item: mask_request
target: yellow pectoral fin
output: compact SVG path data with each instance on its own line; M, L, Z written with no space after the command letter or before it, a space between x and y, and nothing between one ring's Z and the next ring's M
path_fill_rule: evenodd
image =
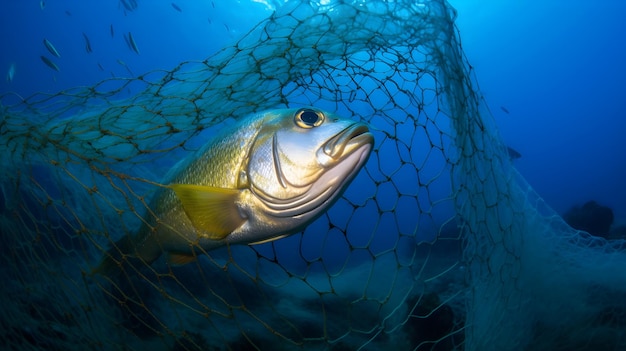
M170 188L175 191L176 195L180 200L187 215L196 229L202 230L207 234L209 239L217 240L222 239L239 227L245 222L245 218L242 218L236 203L241 190L220 188L206 186L183 184L171 184Z

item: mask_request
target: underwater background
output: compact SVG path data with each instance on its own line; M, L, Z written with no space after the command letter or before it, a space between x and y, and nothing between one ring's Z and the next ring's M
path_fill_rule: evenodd
M462 46L478 77L478 82L505 142L522 155L515 165L538 193L559 213L564 213L572 207L593 200L612 208L619 223L626 224L626 144L623 137L626 132L626 90L622 87L626 77L625 23L626 5L619 0L609 0L593 4L583 1L552 0L547 2L537 1L456 0L449 3L458 11L457 24L461 33ZM135 76L157 69L168 69L183 61L204 59L225 45L233 42L268 15L279 1L177 1L180 12L167 1L157 1L149 5L138 2L140 11L129 11L116 1L102 3L45 1L43 11L39 1L4 1L0 34L0 66L5 73L13 64L15 68L13 79L0 81L0 93L15 92L25 97L37 92L55 92L72 87L89 85L112 76L123 77ZM41 61L40 56L50 56L42 42L45 37L53 43L63 57L54 58L61 71L56 73ZM130 49L123 38L128 32L132 33L141 52L137 54ZM88 36L93 52L86 52L83 33Z
M18 312L5 305L2 339L9 349L62 349L75 344L100 349L312 349L523 350L621 349L626 342L620 332L626 325L622 269L626 218L626 119L625 23L626 5L616 0L593 4L581 1L456 1L448 2L455 9L459 40L476 90L484 97L480 110L486 121L494 117L485 134L495 147L472 146L484 153L486 161L445 147L456 140L446 122L436 121L440 139L429 134L430 146L444 155L423 167L414 161L419 174L436 179L440 162L452 165L451 174L467 172L469 185L453 191L455 201L444 192L456 184L436 181L429 189L421 177L418 190L411 188L417 177L404 166L402 143L413 131L397 110L389 113L394 122L389 126L365 108L340 105L338 110L371 123L376 130L377 151L341 201L323 218L298 236L254 247L219 251L196 267L172 268L166 276L146 274L145 281L118 282L117 287L77 278L94 266L118 226L104 210L102 229L91 231L86 249L80 239L48 243L42 251L19 238L23 227L44 233L65 233L64 226L75 227L71 209L108 207L66 195L64 171L48 171L36 165L30 170L35 189L21 188L33 196L16 206L26 213L15 216L9 189L21 178L3 178L3 262L19 262L4 268L3 304L35 306ZM138 78L149 72L194 67L186 62L230 55L228 49L284 3L280 1L157 1L126 0L106 2L62 1L4 1L0 19L0 68L7 76L0 83L1 104L11 106L25 99L42 112L48 107L45 98L28 99L34 94L76 93L75 87L89 87L109 78ZM475 196L473 171L487 189L493 180L499 194L510 203L495 206L500 227L487 219L490 206L462 206L454 202ZM40 187L68 202L69 213L57 210L67 224L39 208ZM176 153L149 159L158 167L137 173L155 182L180 156ZM599 217L604 222L598 236L610 239L608 243L573 231L558 219L552 210L588 232ZM144 90L141 79L121 88L107 103L134 98ZM107 320L74 340L76 323L101 315ZM97 176L79 170L82 161L68 158L66 172L82 180ZM571 325L545 317L568 310L574 301L586 307L573 308ZM388 96L371 93L366 100L378 113L384 111ZM144 184L129 184L129 189L139 190L130 207L151 193ZM139 308L125 307L115 311L132 291L139 296ZM56 153L24 142L24 148L45 158ZM69 116L58 105L66 100L54 98L50 107L63 120ZM499 165L485 168L503 176L494 180L483 175L483 164ZM83 318L54 309L52 305L83 311ZM14 141L11 128L2 129L3 146ZM312 1L324 10L329 5L359 1ZM17 164L22 149L9 147L13 159L5 164ZM448 14L434 2L432 17ZM500 157L499 136L511 161ZM310 238L314 232L325 232L322 243ZM532 310L559 300L543 313ZM77 110L89 126L89 111ZM22 250L33 253L21 265ZM127 168L110 163L112 170L126 172ZM333 108L326 97L319 102L327 109ZM412 221L415 211L420 213L418 225ZM170 269L158 262L156 272ZM110 324L124 331L110 333ZM123 218L131 229L135 219ZM421 0L411 9L420 13ZM239 100L234 108L248 109ZM4 128L19 119L11 116ZM415 142L410 152L425 145ZM569 292L553 290L551 283ZM304 100L317 102L303 92ZM454 206L460 219L450 214ZM132 164L146 161L139 156ZM110 206L119 208L118 198Z
M619 1L607 1L593 5L582 1L503 1L454 1L450 3L460 12L457 23L460 29L463 46L471 64L476 68L480 87L496 119L504 141L523 155L515 165L538 193L559 213L564 213L573 206L592 200L611 207L622 225L626 216L626 166L621 160L626 160L626 145L621 135L626 130L625 109L626 91L620 86L626 77L626 68L621 63L626 57L626 49L619 33L626 33L626 25L619 18L626 13L626 5Z

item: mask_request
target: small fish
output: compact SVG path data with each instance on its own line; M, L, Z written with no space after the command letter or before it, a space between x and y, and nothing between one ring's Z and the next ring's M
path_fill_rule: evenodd
M131 32L128 32L127 41L127 43L129 46L135 53L140 54L139 50L135 41L133 37Z
M90 42L90 41L87 35L83 32L82 34L84 38L85 42L85 49L87 53L92 53L92 48Z
M49 67L54 70L58 72L60 72L60 70L58 66L53 62L51 60L44 56L40 56L41 60Z
M72 13L71 12L66 10L65 13L67 16L72 16Z
M47 49L52 55L57 57L61 57L58 51L54 46L49 40L44 38L43 43Z
M113 39L114 36L114 28L112 24L110 26L110 34Z
M507 152L511 160L514 160L520 158L522 155L516 150L508 146L506 147L507 151Z
M500 106L501 110L507 114L509 114L509 110L503 106Z
M137 8L137 4L136 0L121 0L120 2L127 11L131 12Z
M365 163L373 147L374 139L367 125L313 108L275 110L252 115L227 128L210 140L197 152L180 161L155 195L146 216L147 221L136 234L123 237L109 250L93 273L111 275L120 273L120 266L125 259L138 260L150 265L165 252L171 264L184 264L194 260L198 253L226 245L239 244L252 245L276 240L298 232L324 213L341 195Z
M128 40L128 37L126 33L124 33L123 36L124 39L128 47L128 48L132 50L132 49Z
M133 73L125 62L119 59L117 59L117 63L125 68L127 71L131 76L135 76L134 73Z
M40 6L41 10L44 10L46 6L46 2L43 0L40 1Z
M211 24L212 24L212 22L211 18L206 18L208 19L208 23Z
M103 71L105 70L103 66L98 62L97 64L100 70Z
M11 83L13 81L16 71L16 65L15 63L11 63L7 72L6 78L7 82Z
M182 10L177 4L173 3L171 3L171 5L176 11L181 12L182 12Z

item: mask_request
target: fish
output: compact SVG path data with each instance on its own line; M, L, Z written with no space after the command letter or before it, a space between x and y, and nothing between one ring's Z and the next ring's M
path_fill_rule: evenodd
M16 65L15 63L11 63L7 72L6 79L6 81L10 83L13 81L16 71Z
M124 8L130 12L131 12L136 9L138 4L137 4L136 0L122 0L120 1Z
M117 59L117 63L125 68L130 75L133 76L134 76L134 73L133 73L125 62L119 59ZM115 75L112 76L115 77Z
M182 12L182 10L177 4L173 3L171 3L171 5L176 11L181 12Z
M138 260L150 264L166 253L170 264L180 265L193 261L198 253L233 244L258 244L280 239L300 231L325 212L340 196L366 162L373 148L374 138L367 125L312 107L294 109L278 109L254 114L227 128L210 140L195 153L176 164L153 198L144 223L137 233L124 236L105 254L100 264L92 273L113 276L125 259Z
M110 26L110 34L113 39L114 36L114 28L112 24Z
M132 49L128 40L128 38L127 33L126 35L124 32L123 37L126 43L129 48L129 49L133 50Z
M47 49L52 55L57 57L61 57L60 53L58 51L54 46L48 39L44 38L43 43Z
M87 53L91 53L92 52L92 48L90 42L90 41L87 35L83 32L82 34L84 38L85 42L85 49Z
M133 37L131 32L128 32L127 38L126 36L128 46L132 49L135 53L140 54L139 50Z
M40 56L41 60L49 67L54 70L58 72L60 72L60 70L58 66L48 58L44 56Z
M509 156L510 159L513 160L520 158L521 158L522 155L516 150L508 146L506 146L507 152Z
M41 10L44 10L46 6L46 2L43 0L40 1L40 6Z
M503 106L500 106L501 110L507 114L509 114L509 110Z

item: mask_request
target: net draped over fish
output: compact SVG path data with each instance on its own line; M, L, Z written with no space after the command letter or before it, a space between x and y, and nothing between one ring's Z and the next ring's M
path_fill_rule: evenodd
M109 79L91 87L37 95L19 102L7 94L0 101L2 272L2 344L9 349L196 350L386 349L419 350L616 350L625 347L626 307L626 257L622 241L607 242L569 228L514 170L475 84L473 72L462 51L452 8L444 1L347 1L287 2L235 44L200 62L184 62L170 71L157 71L128 79ZM113 242L133 233L153 216L149 203L171 166L197 149L221 126L261 110L310 105L370 124L375 134L375 149L366 165L335 206L301 233L274 242L253 246L230 246L199 254L196 262L183 266L169 266L162 259L116 281L90 273Z

